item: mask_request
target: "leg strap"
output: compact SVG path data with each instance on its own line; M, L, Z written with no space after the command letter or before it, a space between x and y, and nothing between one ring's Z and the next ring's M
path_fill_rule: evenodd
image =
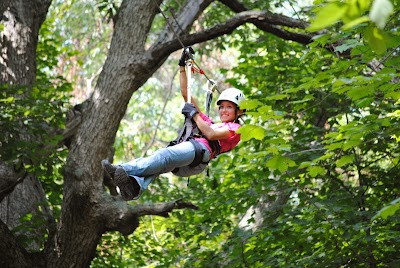
M193 145L195 149L195 157L192 163L188 165L190 166L188 167L194 167L202 163L203 163L203 158L205 153L205 149L199 144L199 142L194 139L189 139L189 140Z

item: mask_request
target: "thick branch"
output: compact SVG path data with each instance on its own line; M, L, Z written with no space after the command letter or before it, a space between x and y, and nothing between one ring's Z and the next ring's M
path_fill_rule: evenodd
M276 14L266 11L250 10L252 11L245 11L237 14L233 17L222 24L220 24L197 34L189 35L189 37L194 38L199 38L196 36L202 36L206 35L209 39L205 40L200 41L206 41L222 35L231 33L235 29L244 24L250 22L257 26L263 26L262 30L267 31L272 31L279 32L287 38L292 38L293 41L302 42L303 38L309 39L312 37L304 34L290 32L279 28L278 26L286 26L292 28L304 29L305 25L304 23L286 16Z
M44 255L39 253L37 254L29 254L25 249L20 246L14 236L10 231L6 225L0 220L0 250L1 254L0 263L0 267L45 267L43 256Z
M180 36L180 40L187 46L217 38L217 37L232 33L238 27L246 23L252 23L262 30L276 35L286 40L291 40L303 44L310 44L312 36L307 34L291 32L280 28L280 26L292 27L293 28L304 29L305 25L304 23L285 16L272 13L268 11L247 11L239 13L224 23L219 24L204 31ZM179 49L181 46L180 42L176 39L160 44L153 48L155 52L154 56L158 58L158 55L169 54Z
M73 110L69 110L67 114L67 121L65 129L62 134L64 138L64 140L72 138L76 132L82 120L82 112L74 109Z
M278 25L282 25L294 28L298 28L305 29L308 25L308 23L279 14L269 13L272 14L270 18L274 18L270 21L270 23ZM219 0L219 3L220 2L232 10L233 12L238 13L249 11L249 9L247 8L241 3L235 0Z
M187 208L195 210L199 209L198 208L197 206L190 202L186 202L181 200L175 200L177 201L173 201L165 203L151 203L140 205L138 205L132 208L132 212L138 216L151 215L156 215L164 217L169 217L169 213L176 209L183 209Z
M173 201L164 203L150 203L144 204L130 205L124 201L123 202L115 201L111 203L112 205L105 208L106 211L100 213L101 217L106 217L106 229L111 230L116 230L120 232L124 235L128 235L134 232L139 224L139 217L147 215L155 215L165 217L169 217L169 213L177 209L192 209L196 210L199 208L191 202L187 202L180 200Z
M213 0L188 0L185 5L180 9L177 18L174 13L171 20L167 18L165 29L159 36L158 40L155 42L150 50L156 50L156 48L162 47L163 44L171 41L175 39L177 34L179 36L188 33L194 22L204 10ZM178 40L174 40L179 44L175 51L180 47ZM183 44L186 46L189 44ZM170 54L171 52L167 53Z
M0 202L10 193L14 190L15 186L22 181L26 177L27 173L23 171L20 170L19 172L14 169L14 167L10 166L2 161L0 161Z
M253 21L252 23L261 30L267 32L271 33L286 40L290 40L306 45L311 42L312 35L300 33L290 32L277 26L286 26L291 28L295 28L304 29L308 26L308 23L303 21L291 18L280 14L275 14L267 11L265 11L269 13L268 19L264 21ZM243 4L235 0L220 0L220 2L224 4L234 12L237 13L246 12L250 10L243 5Z

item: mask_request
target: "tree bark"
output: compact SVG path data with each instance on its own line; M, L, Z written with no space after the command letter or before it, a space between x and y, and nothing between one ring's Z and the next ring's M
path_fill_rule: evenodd
M0 55L0 84L25 86L28 91L35 81L36 73L36 49L38 38L39 30L46 16L51 0L5 0L0 3L1 20L0 24L4 26L4 30L0 33L0 42L1 46ZM28 213L38 214L38 203L45 202L44 192L39 182L36 177L26 173L15 170L12 164L0 161L0 218L11 230L21 223L19 223L19 218ZM43 236L46 231L45 227L36 230L34 235L39 236ZM31 138L24 134L24 130L22 127L19 139L29 140ZM39 250L39 244L34 243L29 246L29 250ZM16 257L12 251L9 255L3 255L3 258L8 256L10 259ZM48 213L49 211L46 207L44 212Z
M5 26L0 36L1 49L0 64L0 81L4 83L22 85L31 85L35 81L36 69L36 46L37 46L39 30L47 14L48 8L52 0L3 0L0 5L0 10L2 17L1 23Z

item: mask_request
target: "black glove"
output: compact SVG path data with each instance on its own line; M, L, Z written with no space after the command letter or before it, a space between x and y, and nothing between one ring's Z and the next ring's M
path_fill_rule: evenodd
M195 54L195 53L192 47L190 45L189 47L185 47L182 52L181 57L179 61L178 65L184 67L185 65L186 60L190 59L188 58L193 58L193 54Z
M185 115L186 118L192 119L194 115L198 113L198 112L195 106L191 103L185 103L185 104L182 110L182 114Z

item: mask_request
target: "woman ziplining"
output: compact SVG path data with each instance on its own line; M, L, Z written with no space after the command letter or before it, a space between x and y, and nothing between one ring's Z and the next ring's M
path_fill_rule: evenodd
M125 200L131 200L139 198L142 193L152 181L161 174L171 172L177 176L188 177L202 172L206 167L209 161L213 159L218 155L232 150L240 141L240 134L235 133L240 126L238 118L243 114L244 110L239 107L241 101L245 99L244 95L239 89L233 88L228 88L221 93L216 103L219 107L219 116L222 123L214 123L208 116L201 112L196 100L191 94L188 78L191 74L186 71L186 67L191 65L194 52L190 46L189 48L184 48L179 62L180 74L180 87L182 96L186 102L182 110L185 120L191 122L196 125L200 133L195 136L191 135L183 141L175 142L169 146L158 150L148 157L136 159L130 162L117 165L112 164L107 160L102 160L102 166L107 176L111 178L119 189L122 196Z

